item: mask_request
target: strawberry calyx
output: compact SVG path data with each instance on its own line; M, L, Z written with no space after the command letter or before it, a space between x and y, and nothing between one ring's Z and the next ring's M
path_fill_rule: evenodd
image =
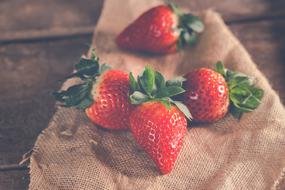
M57 91L53 93L57 101L61 102L60 106L69 107L75 107L83 110L87 108L93 104L94 98L91 93L94 84L99 76L106 71L111 68L106 64L99 64L99 59L96 55L94 49L93 49L91 53L91 58L89 59L84 56L81 57L79 61L75 66L75 71L71 74L66 77L65 80L72 78L80 78L82 83L71 86L66 90Z
M226 69L222 63L223 62L217 62L216 65L216 71L222 75L225 79L228 85L229 90L230 106L230 112L235 118L239 119L242 117L243 113L250 112L254 110L261 104L261 100L264 95L264 91L256 86L256 80L252 77L246 75L242 73L236 72Z
M188 13L182 13L178 7L173 3L169 3L168 5L178 17L179 19L179 23L177 27L177 30L180 32L179 39L177 43L178 48L180 49L186 46L186 45L191 46L195 45L198 39L198 35L203 32L204 28L205 28L203 23L200 18L192 14Z
M186 91L182 88L182 84L186 79L182 77L178 77L172 80L166 81L162 74L158 71L154 71L150 66L146 66L144 71L142 75L138 75L136 81L132 73L129 74L131 90L129 97L132 105L137 105L151 101L158 101L165 105L167 109L171 109L171 104L174 104L190 121L192 117L190 112L186 105L181 102L176 100L172 97L183 93Z

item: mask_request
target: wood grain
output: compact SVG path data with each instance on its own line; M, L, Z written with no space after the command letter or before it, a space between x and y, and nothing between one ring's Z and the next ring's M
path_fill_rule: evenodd
M0 189L3 190L26 190L28 189L29 179L28 171L27 170L23 171L19 171L15 170L17 171L0 172Z
M51 94L52 91L59 88L62 84L58 81L63 78L66 74L71 72L73 66L77 61L83 52L88 50L88 45L91 40L91 36L87 37L67 40L62 40L23 44L13 44L0 46L0 60L1 64L0 79L0 164L14 164L19 163L23 154L31 149L38 135L47 125L54 111L54 107L55 101Z
M195 0L191 1L187 0L175 0L179 5L188 7L190 9L195 11L199 11L211 8L222 14L223 18L227 21L244 20L256 17L264 18L268 18L285 16L285 12L284 10L285 4L285 0L219 0L221 1L213 0L202 0L204 1Z
M103 0L84 0L80 1L76 0L48 0L50 1L42 0L5 0L0 2L0 42L14 40L23 40L31 38L47 38L52 36L61 37L67 35L80 35L88 33L89 35L93 30L93 28L97 21L101 12Z
M0 172L14 171L17 170L19 171L24 170L28 170L28 166L27 163L23 163L22 165L17 164L1 165L0 166ZM26 162L28 162L27 160Z

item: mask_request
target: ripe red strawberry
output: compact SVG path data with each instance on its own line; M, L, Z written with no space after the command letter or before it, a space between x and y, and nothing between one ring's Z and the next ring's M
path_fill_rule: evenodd
M117 36L116 41L117 45L122 48L126 49L143 51L153 53L170 53L176 51L187 44L189 45L193 45L197 38L197 34L203 31L204 27L203 24L198 17L188 14L181 13L178 9L173 3L168 5L162 5L152 8L144 13L137 19L126 28Z
M161 74L157 72L155 73L151 68L147 67L142 76L138 76L138 82L135 81L131 73L130 75L131 85L133 92L130 96L131 103L137 105L137 106L132 113L130 119L130 125L131 131L138 144L145 150L160 170L162 174L170 173L180 152L184 136L186 132L187 125L186 116L190 119L190 114L186 106L185 106L180 102L172 100L170 97L180 94L184 92L181 81L168 81L166 82Z
M253 82L250 78L243 74L227 70L223 67L222 63L218 62L216 71L206 68L201 68L191 72L185 75L186 80L184 83L184 88L187 90L184 94L184 102L187 106L193 116L193 120L203 122L211 122L216 121L224 117L230 109L231 112L235 117L240 118L243 112L248 112L252 111L257 108L263 95L263 91L255 87Z
M129 117L133 107L129 101L128 94L130 85L128 74L117 70L111 70L105 65L99 65L99 60L93 53L93 58L89 60L90 59L81 58L80 62L75 66L77 71L67 78L78 77L82 79L83 83L71 87L66 90L55 93L57 100L63 103L64 106L69 107L73 106L80 109L85 110L88 117L92 122L104 128L111 129L129 129Z
M191 111L194 120L199 121L212 122L220 119L224 117L228 110L229 102L229 96L227 84L225 80L222 75L210 69L203 68L190 72L184 76L187 80L184 85L185 85L185 89L189 89L184 95L185 103Z
M182 147L182 142L185 135L187 126L187 122L183 113L176 107L172 105L169 109L163 104L158 101L144 103L136 108L133 112L130 119L131 130L137 142L150 156L162 173L165 174L170 173L172 169L179 154Z
M97 79L97 83L93 87L93 99L95 100L93 104L85 110L86 113L90 120L99 125L109 129L129 129L129 117L132 109L132 105L130 104L128 96L129 88L129 76L125 73L121 71L115 70L109 70L104 73Z

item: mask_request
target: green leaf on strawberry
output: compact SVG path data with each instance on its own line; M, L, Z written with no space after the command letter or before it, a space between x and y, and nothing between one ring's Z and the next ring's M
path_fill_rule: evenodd
M179 76L180 77L177 77L171 80L169 80L166 82L166 86L182 86L183 82L187 80L183 77Z
M190 46L190 47L194 46L197 42L198 41L198 37L197 33L190 33L184 32L183 34L184 44L186 44Z
M169 3L169 6L178 17L179 19L179 23L177 29L178 30L180 31L180 36L177 43L178 48L181 49L186 45L191 46L195 45L198 40L198 34L203 32L205 28L204 24L203 23L200 18L192 14L188 13L182 13L178 7L173 3Z
M132 91L136 91L139 90L139 86L132 73L131 71L129 75L130 82L130 86L132 90Z
M132 73L129 74L131 90L129 97L132 104L137 105L150 101L159 101L169 109L170 109L171 105L172 104L176 105L179 110L184 113L187 118L191 120L191 114L187 107L181 102L173 100L174 96L184 93L186 91L182 87L183 81L185 81L184 77L178 77L172 80L165 81L165 79L162 74L157 71L154 71L151 67L147 66L144 71L143 74L138 76L136 81Z
M138 81L140 86L144 91L146 94L151 95L152 92L154 87L155 81L155 73L151 68L147 66L144 71L142 75L143 76L139 76L139 80Z
M136 105L140 104L149 100L149 97L143 93L138 91L136 91L130 95L130 99L132 104Z
M219 60L216 64L216 71L222 75L224 77L226 77L226 69L224 67L222 62L220 61Z
M90 106L93 102L94 101L92 95L91 97L91 93L94 82L96 82L97 77L101 75L104 72L110 69L109 65L104 64L100 65L99 63L99 59L96 55L93 48L91 55L91 59L89 59L85 57L80 58L79 62L75 66L75 72L65 78L67 79L76 77L81 79L82 83L70 87L66 90L55 92L52 94L55 96L56 100L62 103L61 105L65 107L75 107L79 109L83 109L83 110Z
M92 61L94 60L90 60L83 58L81 58L78 64L75 65L75 67L76 71L65 78L67 79L75 77L78 77L82 79L91 78L89 77L95 76L99 74L98 70L99 66L98 62Z
M156 71L155 74L155 83L157 88L164 88L166 84L165 80L162 74Z
M66 91L56 92L54 92L54 95L58 101L63 102L63 106L67 107L71 107L74 106L79 108L87 106L90 106L91 104L89 96L92 85L91 83L82 83L84 84L80 84L69 87Z
M195 32L200 33L204 30L204 25L200 19L198 19L200 18L191 14L184 14L181 19L182 19L182 22L186 24L189 29L191 29Z
M176 105L181 112L185 114L184 115L188 118L187 119L191 120L192 116L189 110L186 105L179 101L174 101L172 100L171 102Z
M179 86L165 86L167 87L160 88L157 92L154 97L157 98L170 97L181 94L182 93L186 91L181 87Z
M264 94L263 90L255 86L255 81L253 78L246 75L242 73L231 71L227 69L223 66L222 62L218 62L216 65L216 71L222 75L223 75L227 83L229 88L230 100L231 105L230 106L230 112L235 118L239 119L241 118L243 113L247 112L251 112L254 110L261 104L261 100Z

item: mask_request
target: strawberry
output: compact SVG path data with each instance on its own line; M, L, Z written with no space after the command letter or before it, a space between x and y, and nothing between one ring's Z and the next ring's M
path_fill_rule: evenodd
M241 73L235 72L225 69L222 63L218 62L216 65L216 71L206 68L200 68L185 75L186 80L183 85L186 90L183 96L185 103L193 116L193 120L201 122L211 122L216 121L224 117L228 111L234 116L239 119L241 118L243 112L250 112L257 108L260 103L263 96L263 90L255 87L253 80L247 76Z
M54 93L57 100L63 103L62 105L68 107L74 106L75 107L84 110L89 119L94 123L104 128L111 129L129 129L129 117L133 107L130 102L128 97L129 87L129 75L119 70L112 70L105 64L99 66L99 58L95 56L94 51L91 59L81 58L79 63L75 65L76 72L66 78L79 77L82 81L82 83L69 87L66 91L61 91Z
M136 107L131 114L130 119L130 128L133 135L137 142L148 154L160 170L163 175L171 172L182 146L182 142L186 132L187 124L186 117L190 119L190 113L186 106L179 102L170 98L186 91L182 87L181 77L179 80L169 81L165 82L164 77L159 72L155 72L149 67L146 68L142 75L143 76L139 76L136 82L131 72L130 75L131 87L133 92L130 96L131 103L137 106Z
M128 26L117 36L116 41L118 46L124 49L136 50L145 52L162 54L175 52L179 49L183 47L187 44L191 46L194 44L197 39L197 34L202 32L204 28L203 24L198 17L188 13L181 13L179 9L173 4L163 5L157 6L145 12L138 18L132 23Z

